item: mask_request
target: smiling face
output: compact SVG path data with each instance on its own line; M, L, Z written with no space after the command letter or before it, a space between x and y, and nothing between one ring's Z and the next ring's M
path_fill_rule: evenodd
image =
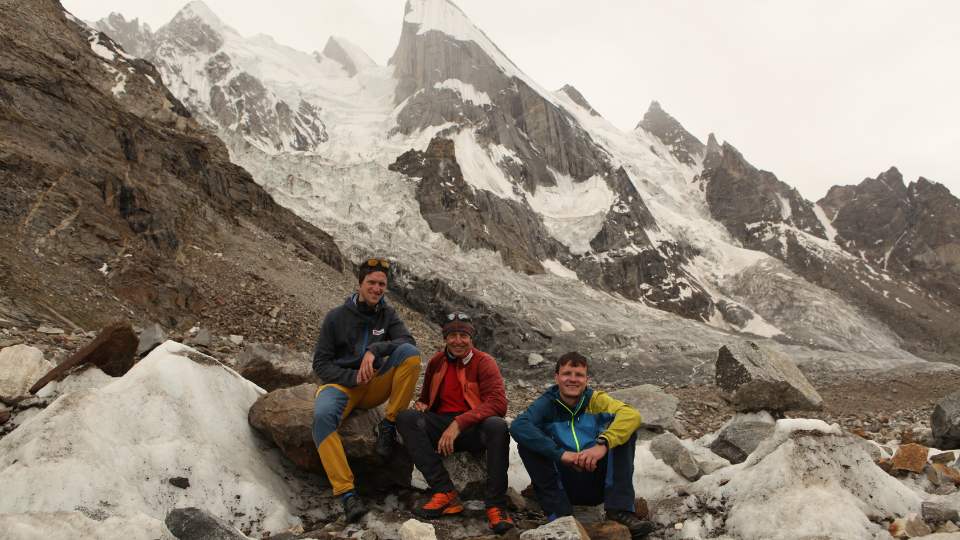
M446 346L447 351L456 358L462 358L465 356L472 350L473 346L471 335L463 332L455 331L447 334L445 338Z
M558 386L560 395L563 401L572 406L576 405L587 386L588 381L587 366L581 365L563 364L559 369L555 375L555 381Z
M377 271L365 275L363 279L358 286L358 293L361 301L372 307L376 305L380 301L383 296L387 286L387 277L385 272Z

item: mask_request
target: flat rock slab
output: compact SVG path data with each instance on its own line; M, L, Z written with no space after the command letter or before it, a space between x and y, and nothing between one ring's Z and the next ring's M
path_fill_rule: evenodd
M282 346L268 343L252 343L237 357L237 370L241 375L269 392L277 389L295 386L305 383L319 384L319 382L312 370L312 363L308 354L289 350Z
M53 363L45 359L41 350L31 346L20 344L0 349L0 402L13 403L29 395L29 390L32 384L45 373L54 367Z
M130 324L126 322L115 322L105 327L96 338L82 348L69 358L54 368L33 385L30 389L30 393L35 393L52 380L62 380L72 370L76 367L85 364L91 364L97 366L105 373L114 377L119 377L125 374L133 365L135 361L135 354L139 343L139 339Z
M739 411L755 411L818 410L822 408L822 399L816 390L788 357L779 351L748 341L723 346L719 349L716 363L716 384L723 392L726 399Z
M640 412L644 428L660 428L665 429L673 427L679 398L668 394L659 387L651 384L645 384L637 386L618 390L610 393L611 397L622 401Z
M892 459L892 469L896 471L907 471L915 473L922 473L927 462L928 448L924 446L914 443L909 444L901 445L897 450Z
M566 516L557 519L543 526L523 532L520 536L520 540L590 540L590 536L581 524L573 516Z

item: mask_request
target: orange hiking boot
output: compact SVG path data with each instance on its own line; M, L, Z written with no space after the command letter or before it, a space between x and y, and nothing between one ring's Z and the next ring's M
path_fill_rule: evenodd
M460 514L464 509L456 490L448 492L438 492L434 493L429 501L422 506L412 512L422 518L432 519L448 515Z
M497 535L501 535L515 527L514 522L505 509L498 507L490 507L486 509L486 513L490 529Z

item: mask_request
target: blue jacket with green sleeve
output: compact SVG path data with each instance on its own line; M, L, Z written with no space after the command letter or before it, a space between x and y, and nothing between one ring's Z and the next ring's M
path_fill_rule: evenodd
M554 385L547 390L513 421L510 427L511 436L521 445L537 453L548 456L559 462L564 451L579 452L596 444L596 439L602 434L611 449L626 442L643 422L638 411L604 392L587 387L576 406L572 408L562 401L558 387Z

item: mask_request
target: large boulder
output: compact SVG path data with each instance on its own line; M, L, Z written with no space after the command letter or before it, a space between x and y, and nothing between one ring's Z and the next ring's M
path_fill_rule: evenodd
M166 340L167 336L162 326L158 323L153 323L148 326L140 333L136 354L139 357L143 357Z
M280 389L261 396L250 408L248 418L250 425L272 440L293 463L300 468L311 472L324 473L312 436L312 427L314 404L317 386L308 382L294 387ZM338 431L349 462L356 477L358 489L385 489L395 485L409 486L413 467L405 451L399 450L386 463L375 453L374 446L376 439L375 428L384 416L379 408L365 410L354 410L341 424Z
M30 388L30 393L35 393L52 380L60 381L79 365L90 364L97 366L105 373L114 377L119 377L123 375L134 365L139 339L129 323L120 321L110 324L103 329L97 337L45 375Z
M311 360L308 354L289 350L280 345L265 343L253 343L244 350L237 358L237 370L242 376L268 391L309 383L316 385L319 381L313 373Z
M761 442L773 433L775 426L775 421L768 412L740 414L733 417L720 431L709 447L713 452L734 464L743 462L749 454L753 452Z
M790 359L780 352L750 341L723 346L719 349L716 363L716 384L724 393L724 397L739 411L752 411L765 410L781 412L787 410L818 410L822 408L822 398Z
M222 520L201 509L193 507L177 508L169 512L165 519L165 524L172 534L179 540L245 540L249 537L244 535Z
M45 359L42 351L34 347L22 344L4 348L0 352L0 402L13 403L28 395L28 391L33 383L45 373L54 367L53 363Z
M661 388L651 384L645 384L611 392L610 395L639 411L642 417L643 427L657 429L655 428L665 429L673 427L678 403L678 398L664 392Z
M679 474L689 481L695 481L701 477L703 472L699 464L692 454L674 434L668 432L657 436L651 441L650 450L653 455L671 467Z
M931 419L932 434L935 440L935 445L939 448L960 448L960 391L957 391L943 398L935 407Z
M520 534L520 540L589 540L590 537L582 525L572 516L566 516L557 519L547 524L534 529L528 530Z

